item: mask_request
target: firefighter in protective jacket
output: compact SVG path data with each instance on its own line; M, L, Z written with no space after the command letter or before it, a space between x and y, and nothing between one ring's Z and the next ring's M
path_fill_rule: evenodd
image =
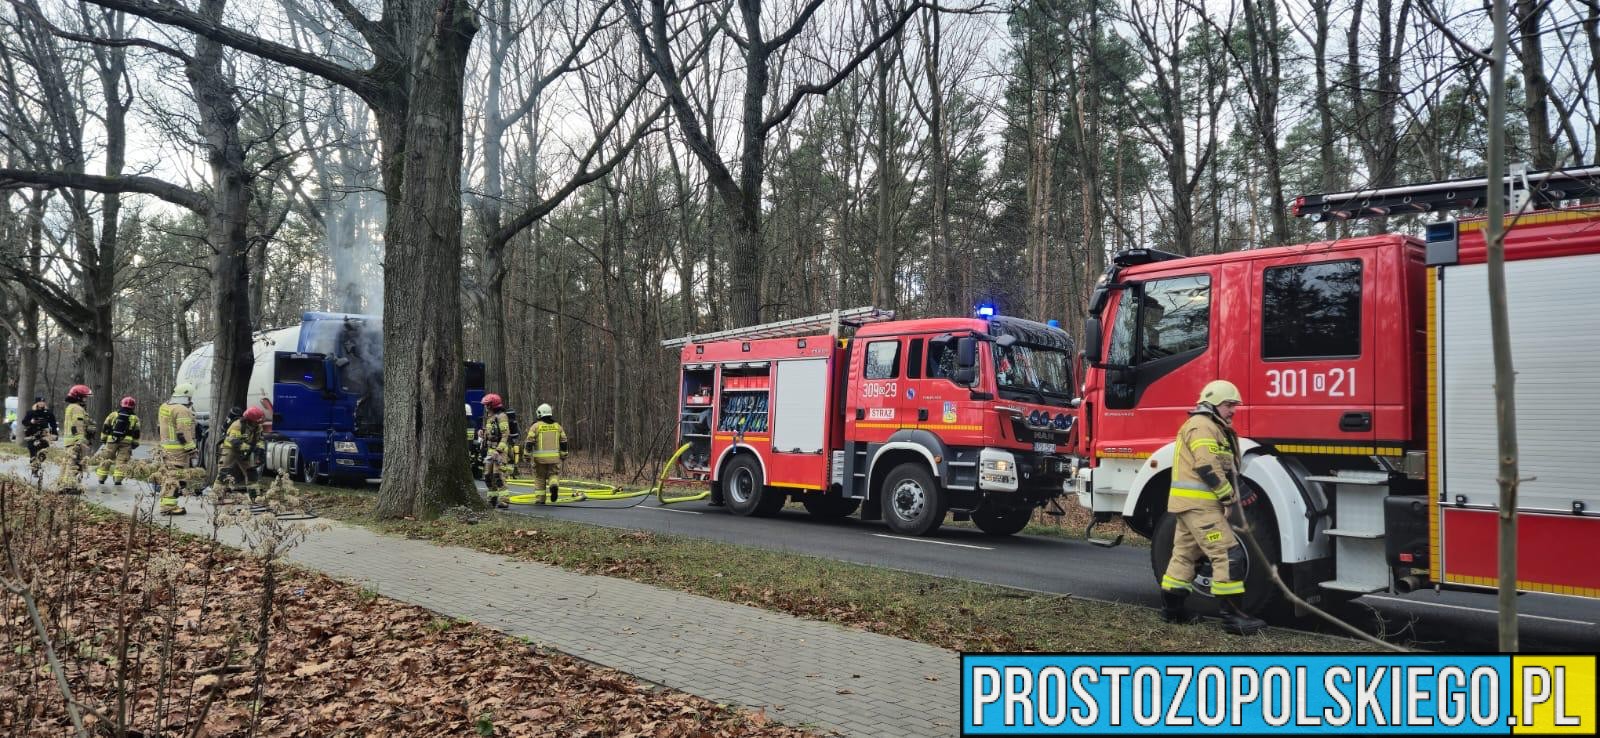
M194 387L188 383L181 383L175 387L168 402L160 406L158 413L158 428L161 446L161 459L165 472L161 490L160 513L170 515L180 515L186 512L180 505L178 499L185 492L186 480L181 477L192 465L192 460L197 447L195 425L195 416L191 408Z
M568 456L568 439L561 425L555 421L551 404L541 404L537 410L538 420L529 429L525 443L525 454L533 462L536 485L547 490L546 500L552 503L556 502L559 495L558 476L561 461Z
M115 486L120 486L126 474L133 450L137 448L142 434L139 417L135 414L136 402L134 397L129 396L122 398L117 409L107 415L103 423L103 443L96 457L98 464L96 471L99 484L104 484L108 476L113 478Z
M1221 603L1225 631L1246 636L1260 631L1266 624L1242 611L1241 603L1244 594L1245 552L1229 521L1228 509L1238 504L1232 481L1239 467L1238 442L1230 422L1242 399L1236 387L1223 379L1206 384L1196 406L1180 429L1175 446L1168 511L1176 520L1171 559L1161 582L1164 603L1163 616L1168 622L1190 623L1198 620L1184 608L1184 601L1193 588L1195 565L1203 556L1212 566L1211 592Z
M262 430L261 425L266 414L258 407L252 406L243 411L242 415L229 426L221 446L221 453L218 468L218 481L223 484L224 495L230 496L241 489L245 490L252 502L255 497L255 490L248 485L253 481L256 464L255 451L261 442ZM223 496L219 496L218 502L223 502Z
M31 470L36 476L40 473L46 450L56 439L60 431L56 416L49 408L43 397L36 397L34 404L22 419L22 430L26 440L26 447L29 457Z
M482 431L485 450L484 465L484 478L491 505L497 507L510 507L503 499L506 488L504 472L506 465L511 462L511 449L514 442L514 434L509 415L506 411L501 396L495 393L488 393L481 399L485 412Z
M64 413L65 432L62 441L69 455L63 477L62 492L70 494L81 493L79 484L90 455L90 446L98 432L85 407L86 400L94 394L86 385L79 384L70 388L66 397L66 407Z

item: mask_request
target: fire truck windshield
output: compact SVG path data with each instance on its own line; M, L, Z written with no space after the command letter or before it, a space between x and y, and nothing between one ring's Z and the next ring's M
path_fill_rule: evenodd
M993 350L997 388L1002 396L1048 404L1065 405L1071 398L1072 385L1070 373L1071 361L1067 351L1020 344L1008 346L994 345Z

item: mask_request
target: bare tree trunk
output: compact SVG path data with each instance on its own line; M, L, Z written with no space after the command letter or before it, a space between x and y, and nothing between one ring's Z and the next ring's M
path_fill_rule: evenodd
M8 325L6 330L0 330L0 397L4 396L10 388L10 345L12 338ZM0 442L8 442L12 440L11 435L12 423L0 420ZM11 310L9 294L0 288L0 312L7 313ZM19 418L26 413L26 397L18 393L16 413ZM4 409L0 407L0 418L5 417Z
M951 146L945 124L945 96L942 63L942 22L940 13L927 13L922 26L924 47L924 72L928 86L929 104L927 119L927 138L931 146L930 154L929 184L931 205L930 252L927 257L930 267L927 289L936 293L930 307L945 315L958 315L965 312L957 282L959 260L954 251L949 208L949 196L951 173Z
M212 309L216 324L212 369L213 423L218 423L230 407L244 408L249 379L254 363L250 310L250 258L247 234L251 180L244 170L244 150L239 133L239 116L232 81L224 74L222 45L202 36L196 36L194 55L185 66L200 116L199 127L211 173L213 194L210 211L206 214L207 239L215 253L211 260L212 282ZM227 0L203 0L197 12L214 22L220 22Z
M387 111L386 184L402 177L399 188L385 188L400 197L389 206L384 311L384 414L385 460L376 514L384 518L415 514L428 519L452 505L481 506L462 445L465 423L460 403L464 395L461 305L461 238L460 165L462 160L464 80L468 51L478 27L472 6L464 2L414 0L406 6L419 26L402 137L396 139L394 110Z
M246 272L249 278L247 320L249 326L253 328L264 327L265 314L268 296L266 286L269 267L268 256L270 237L260 236L252 238L247 235L248 255ZM245 217L250 215L248 204ZM285 275L272 275L280 279Z
M1587 43L1591 68L1588 75L1582 78L1592 93L1595 81L1600 80L1600 70L1595 70L1595 60L1600 60L1600 0L1583 0L1587 10L1583 18L1582 26ZM1589 138L1591 155L1590 162L1600 166L1600 115L1590 119L1591 133Z
M507 365L506 310L504 284L508 271L504 249L485 249L483 257L482 276L485 281L482 294L482 313L480 317L481 345L485 370L485 386L487 390L505 394L511 407L526 405L526 399L514 391Z
M19 348L19 371L17 395L19 399L19 412L23 410L20 403L31 403L34 396L44 394L35 390L39 374L40 345L39 334L39 307L31 292L24 289L19 297L18 312L20 316L21 344ZM45 193L34 192L27 210L28 223L27 268L31 274L39 274L43 244L43 221L45 206Z
M1285 200L1282 179L1281 152L1278 139L1278 117L1279 91L1282 83L1281 68L1282 39L1279 32L1277 4L1275 0L1244 0L1243 9L1247 40L1245 53L1247 73L1245 78L1253 103L1252 116L1265 173L1271 228L1271 245L1284 245L1290 241L1289 215Z
M1546 5L1536 0L1515 0L1519 39L1519 59L1522 71L1524 99L1523 105L1527 120L1533 167L1539 170L1548 170L1556 167L1557 159L1548 111L1548 99L1550 95L1550 84L1545 75L1540 24Z
M679 269L681 309L683 313L683 335L696 334L698 323L698 308L694 293L697 252L692 246L692 206L693 190L688 183L677 153L676 145L670 141L666 145L675 187L674 193L678 201L676 211L678 215L677 241L681 252L677 257Z
M894 209L899 175L890 90L892 84L890 72L898 63L899 52L897 44L886 44L875 52L874 89L876 101L874 112L875 143L872 149L877 182L875 224L875 238L872 273L873 305L894 310L898 291L896 283L898 248L895 237ZM866 0L874 35L881 31L882 18L877 11L876 0Z
M1318 146L1321 178L1320 187L1323 192L1333 192L1339 189L1339 164L1335 152L1335 138L1330 86L1328 80L1329 57L1327 52L1330 32L1329 16L1331 0L1312 0L1311 4L1315 17L1316 28L1313 40L1313 64L1315 76L1315 104L1318 116ZM1329 219L1326 235L1330 238L1336 237L1339 227L1336 220Z
M1504 128L1505 112L1505 68L1508 43L1507 20L1507 0L1493 0L1492 23L1494 36L1490 76L1487 160L1487 176L1490 186L1487 208L1486 236L1489 298L1495 372L1496 421L1499 451L1498 474L1498 589L1499 647L1502 652L1515 654L1519 649L1517 586L1517 503L1519 474L1515 403L1515 374L1511 349L1504 265L1505 175Z
M1362 7L1363 0L1356 0L1352 15L1348 45L1348 66L1347 87L1352 103L1353 124L1368 170L1368 186L1379 187L1393 184L1399 144L1394 124L1400 96L1400 63L1412 0L1400 0L1397 19L1393 0L1375 0L1376 12L1372 14L1378 33L1375 74L1369 82L1361 74L1361 60L1369 54L1359 44L1361 20L1366 16ZM1374 233L1387 232L1388 218L1373 218L1372 227Z
M1049 238L1054 201L1054 127L1053 100L1047 100L1042 93L1038 93L1030 103L1028 135L1028 165L1027 198L1028 206L1026 239L1030 268L1029 300L1036 301L1043 299L1045 282L1049 269ZM1029 307L1032 312L1039 313L1047 309L1048 305L1030 301Z
M1073 81L1076 141L1074 148L1078 156L1082 226L1082 260L1073 271L1072 288L1067 297L1064 316L1071 326L1081 325L1081 319L1087 315L1087 305L1090 291L1083 286L1094 284L1104 270L1105 256L1102 180L1104 143L1102 139L1102 63L1097 53L1101 30L1100 6L1091 3L1086 24L1086 37L1091 47L1076 67Z
M504 134L510 123L500 112L503 65L513 33L508 1L485 3L484 9L491 12L488 42L488 77L485 90L483 148L483 197L478 199L478 222L485 236L480 280L483 286L481 325L486 387L505 395L513 408L527 400L514 393L506 363L507 345L504 287L507 265L504 252L508 244L493 237L502 227L501 203L504 196L502 168Z

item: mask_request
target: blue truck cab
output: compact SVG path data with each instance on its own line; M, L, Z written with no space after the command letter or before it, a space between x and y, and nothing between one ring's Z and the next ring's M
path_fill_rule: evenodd
M353 482L380 479L383 461L383 349L381 316L306 311L303 315L297 350L274 352L270 431L266 446L266 468L289 473L305 483L325 479ZM484 366L478 362L466 362L466 402L477 416L484 391Z

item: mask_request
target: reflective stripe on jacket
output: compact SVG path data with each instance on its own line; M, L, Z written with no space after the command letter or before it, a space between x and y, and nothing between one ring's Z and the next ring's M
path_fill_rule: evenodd
M1186 507L1178 501L1186 499L1211 501L1226 500L1234 493L1230 480L1237 465L1237 439L1231 428L1207 409L1196 409L1182 426L1176 439L1169 503L1169 509Z
M195 439L194 427L195 419L193 411L187 406L176 403L167 403L160 406L158 413L158 427L162 448L169 450L183 450L193 444Z
M93 427L86 410L82 405L74 403L68 403L64 413L66 431L63 437L63 445L70 446L87 441L86 437Z
M484 431L487 444L502 451L507 451L512 440L509 415L502 411L497 411L486 416L484 422Z
M527 437L527 441L533 461L547 463L557 461L564 455L567 443L567 438L562 427L559 423L539 421L530 428Z

